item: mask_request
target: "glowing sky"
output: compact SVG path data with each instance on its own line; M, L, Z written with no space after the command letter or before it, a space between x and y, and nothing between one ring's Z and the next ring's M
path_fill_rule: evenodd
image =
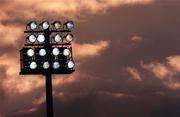
M25 28L26 23L33 20L41 21L45 19L51 21L58 20L65 21L71 18L75 23L75 28L73 31L75 38L73 45L74 58L76 62L76 72L71 75L57 75L53 77L54 101L54 105L55 117L147 117L180 117L180 35L180 0L0 0L0 35L1 35L0 50L0 117L45 117L45 93L44 80L43 76L19 76L19 50L24 44L26 36L23 32Z

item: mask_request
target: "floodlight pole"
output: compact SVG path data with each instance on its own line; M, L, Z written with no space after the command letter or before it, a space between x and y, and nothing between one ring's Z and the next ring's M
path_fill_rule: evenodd
M48 71L44 71L46 72L44 73L46 78L45 81L46 79L46 109L47 117L54 117L53 106L53 95L52 91L53 93L52 82L52 74L50 70L46 70ZM51 51L50 39L51 31L49 29L48 27L48 29L44 31L45 39L45 48L47 51L47 55L45 59L50 63L51 62L50 57L50 49Z
M50 37L51 33L64 32L71 32L71 30L50 30L49 28L45 30L37 30L33 31L33 30L24 31L24 33L43 33L43 34L45 37L45 43L41 44L37 43L39 44L25 44L25 46L43 46L43 49L44 47L46 51L46 55L45 58L42 59L50 63L52 63L52 58L51 54L52 46L56 45L58 44L54 44L50 43ZM45 117L54 117L53 106L53 93L52 80L52 76L54 73L52 69L46 69L45 71L45 68L41 74L43 74L45 76L46 92L46 110L47 116ZM21 62L22 67L21 65L21 71L20 74L30 74L28 70L26 71L23 64ZM19 61L23 62L23 54L22 52L24 51L20 51L21 56L21 60ZM64 71L63 73L68 74L72 73L74 70L70 71L72 72L68 71ZM64 44L60 44L63 45L72 45L68 43L62 43ZM39 74L39 72L35 73L32 74Z
M54 117L53 108L53 101L52 86L52 79L51 74L46 73L48 74L45 75L46 79L46 107L47 117Z

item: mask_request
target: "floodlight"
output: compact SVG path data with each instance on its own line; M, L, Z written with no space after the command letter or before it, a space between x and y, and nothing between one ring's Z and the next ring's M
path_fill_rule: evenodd
M36 69L37 67L37 63L34 61L30 63L30 69Z
M62 38L60 34L56 34L54 37L54 41L57 42L62 42Z
M66 38L67 43L68 42L72 42L73 38L73 35L69 33L68 33L65 38Z
M40 36L39 34L37 38L38 42L40 42L41 43L45 41L45 36L42 34L40 34Z
M42 29L45 30L49 28L49 26L50 26L48 21L44 21L43 23L42 21Z
M44 49L40 49L39 52L40 57L41 56L45 56L46 54L46 50Z
M48 69L50 66L49 62L44 62L43 64L43 68L46 69Z
M65 26L68 30L72 30L74 27L74 23L72 21L68 21L64 24Z
M37 29L38 26L36 21L31 21L28 25L30 29L30 30L34 30Z
M60 52L58 48L54 48L52 52L54 56L55 54L55 56L59 55Z
M56 30L60 29L62 27L62 23L60 21L56 21L52 24Z
M63 55L65 56L69 56L70 54L70 50L66 48L66 49L63 50Z
M36 40L36 36L33 34L29 35L28 38L29 42L34 43Z
M71 59L69 62L68 60L67 67L71 69L75 66L75 65L73 61Z
M54 62L53 64L53 68L56 69L58 69L60 66L59 62Z
M27 51L27 55L30 57L34 56L34 50L32 49L28 49Z

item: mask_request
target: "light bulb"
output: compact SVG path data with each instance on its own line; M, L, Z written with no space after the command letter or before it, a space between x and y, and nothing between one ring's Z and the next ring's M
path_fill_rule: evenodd
M54 48L52 52L54 56L55 54L55 56L59 55L60 52L58 48Z
M70 69L74 67L75 66L74 62L70 60L70 62L69 60L67 65L69 69L70 67Z
M37 67L37 63L33 61L33 62L30 63L30 69L36 69Z
M32 49L28 49L27 54L29 57L35 56L34 55L34 50Z
M69 56L70 54L70 50L66 48L66 49L63 50L63 55L65 56Z
M53 64L53 68L56 69L58 69L60 66L59 62L54 62Z

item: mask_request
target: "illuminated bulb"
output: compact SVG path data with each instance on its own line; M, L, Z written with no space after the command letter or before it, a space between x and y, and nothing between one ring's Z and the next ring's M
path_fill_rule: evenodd
M61 42L62 40L61 36L58 34L57 35L56 34L54 38L55 42Z
M41 43L45 41L45 36L43 34L39 34L41 35L38 35L37 40Z
M58 48L54 48L52 52L53 54L53 55L57 56L60 52Z
M67 34L66 36L66 40L67 42L71 42L73 39L73 35L71 34Z
M58 69L60 66L59 62L54 62L53 64L53 68L56 69Z
M46 54L46 50L44 49L40 49L39 52L40 57L41 56L45 56Z
M45 21L42 23L42 27L44 31L45 30L48 29L50 25L49 24L47 21Z
M55 22L54 26L56 30L60 29L62 25L61 22Z
M50 66L49 62L44 62L43 64L43 68L46 69L48 69Z
M68 49L64 49L63 51L63 55L66 56L70 55L70 50Z
M35 56L34 55L34 50L32 49L28 49L27 54L29 57Z
M69 60L67 65L69 69L70 67L70 69L74 67L75 66L74 62L70 60L70 62Z
M70 30L74 28L74 23L72 21L68 21L66 24L66 28Z
M33 30L37 29L37 22L33 21L30 23L30 29Z
M32 34L32 36L31 34L28 38L29 42L34 43L36 40L36 36Z
M33 61L33 62L30 63L30 69L36 69L37 67L37 63Z

